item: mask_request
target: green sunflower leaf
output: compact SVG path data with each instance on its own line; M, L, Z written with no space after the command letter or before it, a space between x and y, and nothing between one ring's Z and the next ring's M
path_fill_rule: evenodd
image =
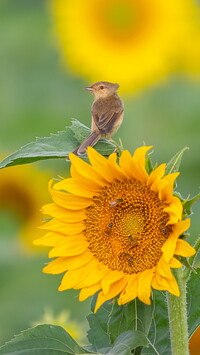
M171 355L170 336L169 332L168 319L168 313L167 308L166 297L165 292L155 291L154 289L155 308L153 320L148 336L149 344L149 348L143 347L141 353L143 355L151 355L164 354ZM200 280L200 269L197 269L197 274L192 273L189 281L187 285L187 301L188 321L188 325L189 339L200 324L200 301L199 303L200 295L200 286L199 288Z
M179 171L179 168L181 163L182 157L185 151L189 149L188 147L185 147L182 149L174 155L167 165L166 168L166 174L169 174Z
M144 304L137 299L122 306L118 306L116 298L112 301L109 301L104 303L94 315L94 313L90 314L87 318L90 326L88 333L88 339L92 345L88 349L92 351L97 351L108 354L106 352L113 353L108 349L113 347L120 335L128 331L139 331L145 338L149 331L151 325L153 314L154 305L148 306ZM94 306L96 302L97 295L95 295L92 302L91 307L92 311L94 310ZM145 345L137 345L140 346L147 346Z
M88 339L90 343L91 344L90 349L94 351L99 351L106 352L111 346L110 337L109 339L108 330L108 318L112 308L112 304L109 302L105 302L96 313L92 313L87 316L87 318L90 328L87 335ZM96 295L94 295L92 299L91 308L92 312L94 312L94 309L97 297L97 293Z
M111 346L108 334L107 333L103 328L103 327L100 321L96 315L97 314L91 314L87 316L87 319L89 323L90 329L87 336L89 341L91 344L90 349L93 351L99 351L106 352L110 347Z
M71 121L72 125L70 127L74 134L74 138L78 141L78 143L74 149L76 149L80 143L81 143L87 138L91 131L90 128L89 128L80 122L76 119L74 119ZM101 138L97 143L95 146L95 149L101 154L105 156L107 156L111 154L114 151L115 147L115 146L111 141L104 138Z
M188 322L189 336L190 338L200 324L200 286L199 288L200 282L200 269L196 269L196 273L192 273L187 285L187 298L188 318Z
M88 352L76 343L76 342L62 327L53 325L43 324L44 325L39 325L33 328L28 329L24 331L20 334L16 336L10 341L4 345L0 349L0 355L50 355L64 355L89 354Z
M0 169L6 167L36 162L36 161L50 159L66 158L70 152L74 151L78 146L90 133L90 129L81 123L77 120L73 119L71 126L66 127L64 131L57 132L56 134L52 134L48 137L36 138L36 141L27 144L0 162ZM107 156L112 153L114 149L114 145L109 141L105 139L101 139L95 146L96 150L103 155Z
M148 336L149 346L148 348L143 348L141 352L142 355L151 355L164 354L171 355L170 337L168 323L168 313L167 309L166 296L164 292L154 290L153 295L155 304L155 308L153 318Z
M119 336L116 340L112 348L107 354L108 355L131 355L134 353L131 351L139 347L147 346L148 344L146 336L141 332L132 330L133 331L127 331L119 335Z
M118 336L123 332L130 330L138 330L142 332L146 335L148 335L152 320L154 307L153 304L149 306L141 302L137 299L136 299L124 305L119 306L116 300L113 306L111 312L109 316L108 325L108 330L112 344Z

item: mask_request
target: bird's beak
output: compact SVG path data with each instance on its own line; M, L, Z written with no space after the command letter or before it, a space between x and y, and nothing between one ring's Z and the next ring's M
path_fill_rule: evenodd
M89 86L90 87L85 87L84 89L89 91L93 91L93 88Z

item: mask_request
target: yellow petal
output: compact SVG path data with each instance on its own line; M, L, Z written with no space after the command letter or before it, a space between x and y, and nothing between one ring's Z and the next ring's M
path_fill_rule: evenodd
M105 277L108 272L108 268L107 266L100 263L96 260L91 260L94 262L93 267L89 270L85 276L85 278L81 278L83 279L77 284L77 288L81 289L82 288L90 286L96 283L101 283L101 280Z
M155 192L158 193L159 198L161 199L160 196L160 190L161 192L163 188L167 185L167 181L166 181L163 179L158 180L160 179L156 180L152 183L152 184L150 188L150 190Z
M147 151L151 149L152 147L153 146L146 147L148 146L143 146L141 147L136 149L133 155L131 164L132 176L138 180L143 183L146 183L148 179L149 176L145 168L145 163L146 159L145 158Z
M163 277L157 272L156 272L153 277L152 280L152 286L154 289L161 290L168 290L169 285L168 281L169 280Z
M95 284L89 287L82 288L79 294L79 301L83 301L87 299L89 297L93 295L98 291L102 288L101 287L100 283L96 283L98 284Z
M161 290L166 290L175 295L178 296L180 295L180 292L175 278L171 273L171 277L170 278L166 278L161 275L159 271L158 273L158 267L155 269L157 269L155 274L152 280L152 286L154 289ZM177 263L176 266L178 266Z
M179 175L180 174L178 171L177 173L173 173L165 176L165 177L162 179L168 183L161 189L159 196L161 200L170 201L173 194L174 187L174 183L176 179Z
M98 173L102 177L108 181L106 182L111 182L114 180L112 175L109 169L108 168L108 160L103 156L97 152L94 148L90 147L88 147L87 150L88 157L90 162L94 168Z
M100 186L104 186L106 182L106 180L100 175L98 173L93 167L85 162L74 154L69 154L69 157L73 166L74 166L76 170L80 175L81 176L87 179L89 178L90 179Z
M85 210L72 210L66 209L53 203L49 203L42 207L41 212L44 214L49 215L63 222L74 223L82 221L86 218L86 215Z
M71 223L61 222L55 218L45 223L38 228L56 232L61 234L68 235L73 235L81 233L85 228L85 224L83 222Z
M167 278L171 278L172 276L171 270L168 262L167 264L166 261L164 259L163 254L159 261L156 268L157 272L159 272L162 277Z
M131 165L132 161L132 157L129 151L128 150L124 150L126 151L123 151L120 157L120 160L119 161L121 169L124 171L129 178L132 178L132 170Z
M141 168L138 166L134 164L136 163L132 162L131 166L132 174L132 178L133 178L139 181L144 184L146 184L146 182L148 178L148 174L144 168Z
M54 190L50 184L49 189L50 193L54 202L60 206L71 210L80 210L89 206L92 202L90 198L86 198L59 191Z
M54 185L54 190L64 190L69 192L75 195L88 198L92 198L93 196L99 192L99 187L96 187L91 184L90 188L86 189L83 184L79 184L72 178L67 178L69 179L65 179L59 182Z
M110 300L119 294L125 287L127 283L128 279L129 276L125 275L123 275L125 276L121 279L112 284L112 288L111 288L109 293L105 295L102 290L98 295L95 307L94 313L96 313L96 312L102 304L108 300Z
M145 162L146 158L145 160L146 153L154 146L143 146L138 148L134 152L132 160L133 159L136 163L137 161L138 165L145 167Z
M62 279L61 283L58 289L60 291L66 290L71 288L78 289L77 284L79 284L79 282L87 276L87 274L93 266L93 264L94 263L90 262L89 263L80 268L66 272Z
M165 261L168 263L174 254L175 249L177 240L179 236L174 233L172 233L165 243L161 249L162 250Z
M171 207L172 211L177 214L178 217L181 221L183 210L183 206L179 198L175 196L173 196L171 202L170 201L169 207Z
M172 294L178 297L180 296L180 291L176 280L175 277L170 278L172 279L167 279L168 286L167 290Z
M129 302L137 297L138 293L138 278L140 273L132 275L131 274L128 280L127 284L124 290L122 291L118 300L118 304L121 305L126 303Z
M71 270L66 273L63 278L61 284L59 288L59 292L60 291L73 288L75 289L79 289L83 287L88 287L93 285L99 282L104 276L107 271L107 268L105 267L100 270L97 267L97 261L93 258L90 262L82 267L75 270Z
M170 263L169 264L171 268L178 268L182 267L182 263L174 257L170 260Z
M189 228L190 224L190 219L186 219L175 224L172 228L173 231L172 232L164 244L161 250L162 250L164 258L167 263L170 261L174 254L178 237Z
M73 210L79 210L87 207L91 205L92 202L91 199L86 198L78 196L73 195L68 193L66 193L59 191L52 190L51 194L52 196L53 201L57 204L65 208Z
M156 169L151 172L148 178L147 182L147 186L150 187L151 187L151 186L155 181L159 180L164 176L166 167L166 164L161 164L161 165L156 168Z
M152 304L151 303L150 297L151 293L151 284L154 273L154 268L150 269L148 269L140 273L139 277L138 278L138 298L144 303L148 305Z
M75 182L83 188L88 191L92 190L94 192L93 196L94 195L99 191L101 190L103 186L106 186L107 182L106 180L104 184L100 184L93 180L88 177L86 178L78 172L77 171L74 165L72 165L70 171L71 171L71 175L74 181ZM92 187L93 185L93 189Z
M168 220L167 225L172 224L174 224L181 220L182 217L183 207L181 202L177 197L173 196L171 203L166 207L164 209L165 212L169 214L169 222Z
M174 253L175 255L179 255L184 257L188 257L192 256L196 253L195 249L191 246L184 240L180 239L178 239L176 245L176 247Z
M61 257L59 257L54 260L44 267L43 272L51 274L57 274L62 273L68 270L73 270L79 268L84 265L88 263L92 258L93 257L91 253L87 250L85 252L77 256Z
M64 242L60 243L53 248L49 253L49 258L51 258L59 256L70 256L79 255L86 251L87 247L88 247L88 243L82 235L75 235L71 236L66 236Z
M124 171L120 168L116 161L117 157L116 153L112 153L108 158L108 168L110 171L113 177L113 180L116 179L120 181L124 181L124 180L128 179L128 175L126 175Z
M179 219L178 219L177 215L170 211L171 210L167 208L163 210L169 214L169 219L167 223L165 224L168 225L173 225L179 221L181 220Z
M115 271L111 271L102 279L101 284L103 292L106 295L110 290L111 285L115 282L123 278L124 274L125 273L116 270Z
M55 246L59 244L60 242L64 242L66 237L58 233L52 232L48 232L43 236L33 241L33 244L36 245L51 246Z

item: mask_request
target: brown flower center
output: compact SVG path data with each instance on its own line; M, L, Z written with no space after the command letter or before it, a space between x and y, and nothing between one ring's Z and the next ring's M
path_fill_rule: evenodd
M94 197L92 205L87 208L87 218L85 221L85 235L89 243L89 248L96 258L111 269L125 272L130 274L140 272L155 266L161 257L161 248L171 232L171 227L165 225L169 219L168 214L162 210L167 205L159 199L157 194L138 181L134 180L128 180L124 182L116 181L102 189L99 195Z

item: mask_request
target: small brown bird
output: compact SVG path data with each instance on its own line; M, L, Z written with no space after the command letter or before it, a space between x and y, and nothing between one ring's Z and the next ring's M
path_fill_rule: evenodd
M121 124L123 120L124 109L123 108L123 103L117 93L120 84L107 82L106 81L102 81L93 84L85 89L91 92L94 96L94 100L91 111L92 113L92 117L91 134L81 144L73 153L77 155L85 154L87 147L95 145L101 137L105 137L110 138L117 131Z

